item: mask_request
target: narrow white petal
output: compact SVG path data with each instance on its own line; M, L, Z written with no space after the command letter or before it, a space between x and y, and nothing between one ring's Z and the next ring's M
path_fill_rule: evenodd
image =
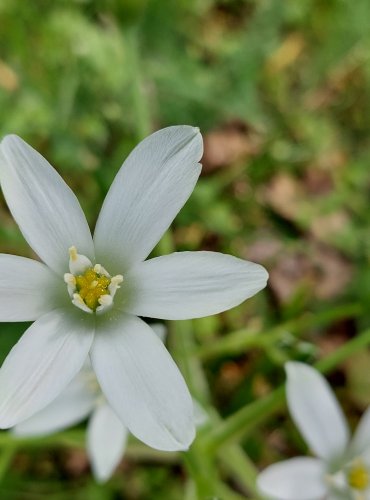
M287 377L287 397L289 409L292 417L313 452L321 458L328 461L341 459L346 449L349 439L349 429L342 411L333 392L325 378L315 369L303 363L289 361L286 365Z
M97 407L89 421L87 436L87 450L91 463L94 476L98 482L103 483L109 479L122 458L126 447L128 431L114 412L108 405L104 404Z
M17 321L32 321L49 311L55 308L63 299L66 291L64 282L46 266L43 264L34 260L5 254L0 254L0 321L4 322Z
M167 334L167 326L162 323L156 323L148 325L153 329L153 330L158 337L162 342L165 342Z
M355 457L361 455L365 452L370 453L370 406L364 413L359 423L352 440L350 444L349 455L354 458Z
M115 316L97 326L97 332L91 351L91 361L104 395L123 423L137 438L154 448L171 451L188 448L195 436L192 400L182 376L163 344L150 327L138 318L116 312Z
M67 309L57 309L41 317L29 328L10 352L0 370L0 428L9 428L30 417L51 402L69 383L81 368L88 354L94 336L94 325L90 316L79 313L74 314L71 307Z
M43 409L24 421L15 426L12 430L17 436L39 436L54 433L72 426L84 420L93 410L95 403L96 395L88 386L84 377L79 373L59 396Z
M259 490L268 498L276 500L323 500L324 496L328 491L325 482L325 470L323 464L320 460L311 458L298 457L272 465L265 469L258 477L257 482Z
M152 259L137 265L125 276L130 292L130 301L124 306L128 312L141 316L165 319L183 319L196 318L214 314L224 311L236 306L265 287L268 276L267 272L262 266L228 255L212 252L203 251L199 252L186 252L176 253Z
M80 253L93 258L94 252L91 234L85 217L76 197L59 175L41 155L17 136L11 135L5 137L1 143L0 182L7 203L26 240L43 261L55 271L62 275L68 270L68 248L75 245Z
M201 167L198 163L203 153L202 138L198 129L188 126L177 126L163 129L149 136L137 146L129 156L118 173L107 196L98 219L94 236L98 262L108 262L110 272L122 273L134 263L144 260L152 250L189 197L199 176Z

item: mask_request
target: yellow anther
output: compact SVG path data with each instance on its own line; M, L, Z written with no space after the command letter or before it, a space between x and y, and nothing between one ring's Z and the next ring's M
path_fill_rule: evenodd
M123 280L121 275L111 277L107 270L100 264L93 264L89 258L82 254L79 254L75 246L69 247L69 267L70 273L64 274L64 280L67 285L67 289L74 305L85 312L101 314L111 308L113 304L113 299Z
M370 483L370 479L369 472L361 460L355 462L351 467L348 472L347 479L348 484L353 488L361 491L367 489Z
M98 306L100 305L99 301L100 297L109 293L108 288L111 281L109 278L104 275L100 275L92 268L88 268L83 275L76 276L76 286L78 294L82 298L84 302L91 310L95 311Z
M71 246L69 249L69 254L70 258L72 261L76 261L78 257L78 255L77 250L75 246Z

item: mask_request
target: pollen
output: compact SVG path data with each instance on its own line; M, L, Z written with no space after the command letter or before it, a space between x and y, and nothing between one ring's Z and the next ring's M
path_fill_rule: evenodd
M370 479L369 472L365 466L362 461L358 461L350 467L347 477L347 481L350 487L362 491L367 489L370 484Z
M112 280L105 275L97 273L93 268L88 268L84 273L76 276L76 291L90 310L95 311L100 304L99 299L104 295L110 294L108 288Z
M119 275L111 276L105 268L99 263L93 264L89 258L84 255L78 253L76 247L73 246L69 248L69 273L64 273L64 280L67 286L68 293L74 306L85 312L90 314L94 313L101 314L112 308L115 295L123 281L123 276Z

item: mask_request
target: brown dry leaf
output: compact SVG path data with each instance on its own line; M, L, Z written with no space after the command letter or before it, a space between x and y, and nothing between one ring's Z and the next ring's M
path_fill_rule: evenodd
M89 468L89 462L86 453L82 450L75 449L73 450L71 449L66 452L66 456L64 461L65 467L69 474L77 477L86 472Z
M336 322L326 329L325 334L315 337L315 342L320 352L320 357L324 357L328 356L334 352L348 341L351 336L353 328L352 320L348 319L342 319Z
M243 253L243 257L247 260L263 264L267 264L276 258L277 255L284 250L283 242L272 236L264 236L255 241L247 247Z
M1 87L10 92L17 90L19 86L19 82L18 77L14 70L7 64L5 62L0 60L0 87Z
M352 278L353 274L353 269L351 264L332 248L322 245L313 245L312 247L311 260L316 269L316 281L315 294L317 298L327 300L342 294Z
M329 214L319 216L314 218L311 222L310 227L310 231L313 237L318 240L328 243L333 240L336 236L343 232L348 227L350 223L350 219L347 213L343 210L339 210Z
M344 345L347 340L348 342L348 338L342 334L337 335L326 335L314 340L320 352L320 356L323 357L329 356L329 355L334 353L337 349Z
M274 267L269 270L270 273L269 284L272 290L280 303L288 303L302 287L312 289L314 285L314 270L306 255L301 252L288 252L283 253L278 259Z
M310 166L306 174L306 178L310 171L317 171L317 175L320 175L323 181L323 177L331 177L327 179L326 184L331 184L333 188L333 173L338 171L338 169L342 169L346 167L349 161L348 154L344 149L341 149L342 145L337 142L335 142L332 149L325 150L316 160L316 165Z
M202 161L203 167L203 172L208 173L228 165L243 161L248 157L256 155L260 150L262 141L260 136L241 121L234 121L227 124L221 128L210 132L204 137L204 153Z
M221 365L218 378L216 384L216 392L222 397L228 398L231 393L236 390L236 389L248 375L249 371L248 365L248 361L245 359L237 361L226 361Z
M304 190L302 184L292 176L286 173L280 173L275 176L269 184L262 189L261 194L262 201L263 201L269 205L280 215L289 220L296 220L298 214L306 210L306 202L304 199Z
M336 251L328 247L314 243L307 243L305 250L285 250L285 252L277 257L275 265L269 269L270 273L270 278L269 283L279 302L286 303L290 301L300 290L305 289L309 291L311 295L318 299L328 300L333 298L342 294L353 276L353 270L351 264L347 261Z
M305 171L304 181L304 185L308 193L315 196L320 195L324 195L331 192L334 186L332 174L329 168L311 166Z
M275 429L270 433L266 437L268 445L268 448L277 452L280 454L288 454L289 447L287 441L286 436L282 430L283 429ZM270 461L271 459L268 461L271 463ZM268 465L267 463L266 466Z

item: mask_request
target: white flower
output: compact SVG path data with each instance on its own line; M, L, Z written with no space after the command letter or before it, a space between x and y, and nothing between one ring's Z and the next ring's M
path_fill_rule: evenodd
M9 255L0 254L0 321L35 321L11 351L0 370L0 428L9 428L26 419L49 404L71 381L80 370L88 356L106 399L124 425L138 438L154 448L165 450L187 449L195 436L192 401L184 380L168 352L149 326L137 316L167 319L185 319L214 314L235 306L265 287L267 274L263 267L226 255L209 252L183 252L145 260L164 233L193 190L201 169L202 139L198 129L186 126L165 128L148 137L131 153L118 173L105 200L97 222L93 240L85 217L75 196L58 174L41 155L16 136L6 136L0 144L0 183L8 205L25 238L44 263Z
M83 368L66 388L49 405L26 420L15 426L12 430L16 436L43 436L57 432L77 424L89 417L86 446L95 479L101 483L107 481L111 476L124 455L128 434L128 430L122 423L106 400L100 388L90 363L86 362ZM200 404L193 400L194 410L194 421L196 426L204 425L208 417ZM164 326L159 323L151 326L159 338L163 341L166 332Z
M258 485L261 492L271 499L288 500L370 500L370 408L365 412L352 439L346 420L333 392L324 377L315 369L305 364L297 362L290 362L286 364L287 378L287 401L292 418L309 446L318 458L298 457L267 467L258 477Z

